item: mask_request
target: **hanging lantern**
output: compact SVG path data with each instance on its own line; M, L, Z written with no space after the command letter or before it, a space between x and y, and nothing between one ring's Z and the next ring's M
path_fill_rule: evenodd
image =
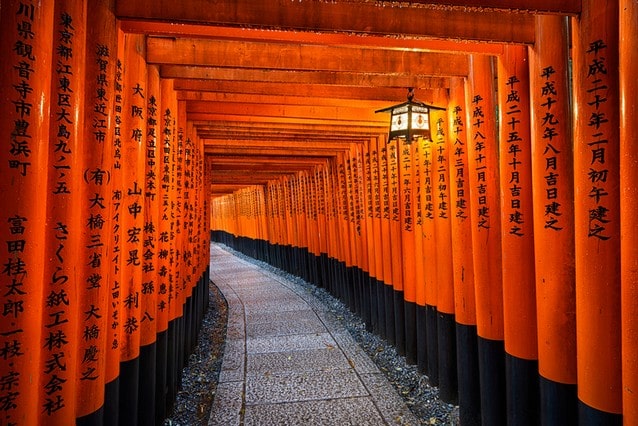
M443 110L443 108L436 107L414 100L414 88L409 88L406 102L376 111L377 113L382 112L391 112L391 119L389 135L389 140L396 138L405 139L409 144L418 136L431 140L430 131L430 110L435 109Z

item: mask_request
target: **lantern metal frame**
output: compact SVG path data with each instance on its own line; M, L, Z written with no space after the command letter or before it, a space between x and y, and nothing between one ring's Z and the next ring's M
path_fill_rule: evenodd
M407 143L411 143L415 137L420 136L431 140L431 125L430 114L431 110L445 110L445 109L414 100L414 88L409 88L406 102L375 111L377 113L386 112L390 112L391 116L389 135L389 140L396 138L405 139Z

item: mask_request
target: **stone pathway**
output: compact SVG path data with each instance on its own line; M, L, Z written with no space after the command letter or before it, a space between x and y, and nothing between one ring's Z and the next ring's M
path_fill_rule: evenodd
M418 425L417 421L386 378L338 321L316 298L293 283L243 260L226 251L221 246L211 244L211 279L222 292L228 303L228 324L225 352L209 425Z

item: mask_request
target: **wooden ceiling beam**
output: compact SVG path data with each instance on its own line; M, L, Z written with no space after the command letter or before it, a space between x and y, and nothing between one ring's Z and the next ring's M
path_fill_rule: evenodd
M293 125L300 122L298 118L280 117L248 116L242 115L220 114L205 112L188 112L188 116L189 120L198 121L233 121L245 123L255 123L284 124ZM344 120L334 120L307 118L303 120L305 124L346 126L351 125L362 127L377 128L376 133L382 133L384 128L387 130L388 125L388 121L370 121L366 122L362 121L351 122Z
M195 24L131 19L124 18L120 22L123 31L129 33L138 33L158 36L181 37L202 37L219 39L302 44L315 44L332 46L355 47L362 47L378 49L412 50L445 52L446 51L483 54L499 55L503 53L503 44L461 40L448 40L425 38L392 37L371 35L363 36L359 34L329 32L287 31L278 29L240 28L231 26L211 25L199 25Z
M357 108L362 108L375 110L388 107L389 103L385 101L358 99L340 99L328 97L282 96L277 94L267 95L258 95L235 93L205 92L186 91L177 91L177 100L196 101L223 103L254 103L262 105L284 105L307 106L338 107L346 104L350 107Z
M390 87L401 88L412 87L416 89L448 88L450 84L450 78L446 76L435 76L419 74L419 70L415 70L414 73L384 72L349 72L310 70L257 69L235 68L229 68L209 66L175 65L160 65L160 75L164 78L202 80L218 80L222 82L244 82L279 83L289 85L313 85L334 86L376 88ZM214 90L214 84L206 85Z
M380 126L388 123L388 114L377 114L373 108L351 108L344 106L313 106L301 105L245 103L232 103L193 101L187 101L186 106L187 114L198 113L237 115L253 117L272 117L277 118L281 117L304 120L306 119L335 120L353 122L378 122Z
M337 47L333 46L299 45L220 40L200 38L173 38L149 36L147 40L147 54L146 59L149 64L162 64L212 66L234 68L286 70L327 71L365 73L395 73L402 74L417 73L423 76L466 76L468 72L468 61L465 55L450 53L437 53Z
M510 43L534 43L534 16L530 13L520 13L521 9L564 13L550 0L489 0L490 4L500 5L498 10L482 8L476 5L480 0L446 0L442 6L433 0L430 5L410 6L409 2L332 2L273 0L256 1L252 0L220 0L213 3L209 0L191 0L187 2L176 2L172 0L116 0L116 15L121 18L131 18L139 20L159 20L177 22L204 23L227 26L231 24L237 27L283 29L310 32L335 32L359 34L372 34L381 36L398 35L405 37L427 37L460 40L477 40ZM579 1L568 0L567 4L572 6L568 13L579 13ZM468 3L473 6L465 7Z

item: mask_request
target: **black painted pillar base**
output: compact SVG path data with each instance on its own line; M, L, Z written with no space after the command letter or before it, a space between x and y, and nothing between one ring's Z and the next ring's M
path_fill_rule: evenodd
M505 355L506 377L507 413L507 420L508 424L514 424L523 426L527 425L531 426L539 424L540 400L540 391L538 375L538 361L519 358L507 353Z
M120 402L119 406L120 410L119 417L120 423L133 426L137 425L139 402L138 400L139 390L140 358L139 357L126 361L120 363L120 387L119 391L120 397Z
M458 386L459 404L459 412L460 424L464 426L481 426L481 409L480 390L477 329L476 325L468 325L456 323L457 361Z
M551 380L539 375L540 391L540 410L541 424L549 426L552 425L558 425L573 426L578 425L578 418L579 404L577 396L577 385L561 383L556 381Z
M412 302L404 301L404 315L405 337L405 354L407 363L413 365L417 364L417 345L416 322L416 303Z
M378 315L379 311L377 295L377 285L378 281L375 277L371 277L369 273L367 275L368 279L366 283L367 285L367 289L369 302L370 320L370 326L369 331L378 334L379 330L379 322Z
M504 342L500 340L485 339L478 335L478 346L481 402L481 412L483 425L506 425L506 396L505 373L505 359Z
M105 385L104 423L104 426L115 426L119 425L119 399L120 401L119 390L120 386L119 381L119 375L117 378Z
M426 310L425 306L419 305L417 303L416 310L416 330L417 352L417 368L420 374L428 375L427 345L426 320Z
M438 354L439 390L439 398L445 402L453 404L457 404L458 400L458 378L456 364L457 352L455 330L455 318L453 314L437 312L437 332Z
M579 400L578 402L579 424L582 426L623 426L622 414L619 414L601 411L590 406Z
M385 288L386 286L382 280L377 279L375 283L376 296L377 304L377 319L378 321L377 332L382 338L386 339L386 323L385 300Z
M166 411L167 375L167 342L168 334L166 330L165 331L157 333L156 344L157 344L156 357L156 385L155 396L156 400L155 405L155 416L158 421L165 418L167 413Z
M145 426L154 426L156 423L155 417L156 409L155 403L156 379L156 359L157 347L155 341L154 343L140 347L139 381L138 402L138 424Z
M75 426L90 426L101 425L105 424L104 411L104 405L96 411L85 416L80 417L76 418Z
M395 329L394 296L394 288L390 285L385 285L385 298L386 314L385 318L386 326L386 339L390 345L395 345L396 340Z
M426 305L425 309L426 311L426 338L427 354L428 376L429 384L432 386L439 386L438 358L438 342L437 319L437 311L435 306L430 305Z
M366 331L371 331L371 311L370 288L370 278L369 273L359 268L360 274L359 274L361 293L360 291L361 299L361 306L362 318L366 326Z
M405 323L404 300L404 291L394 290L393 302L394 304L394 318L395 334L395 345L398 354L404 356L405 354Z

